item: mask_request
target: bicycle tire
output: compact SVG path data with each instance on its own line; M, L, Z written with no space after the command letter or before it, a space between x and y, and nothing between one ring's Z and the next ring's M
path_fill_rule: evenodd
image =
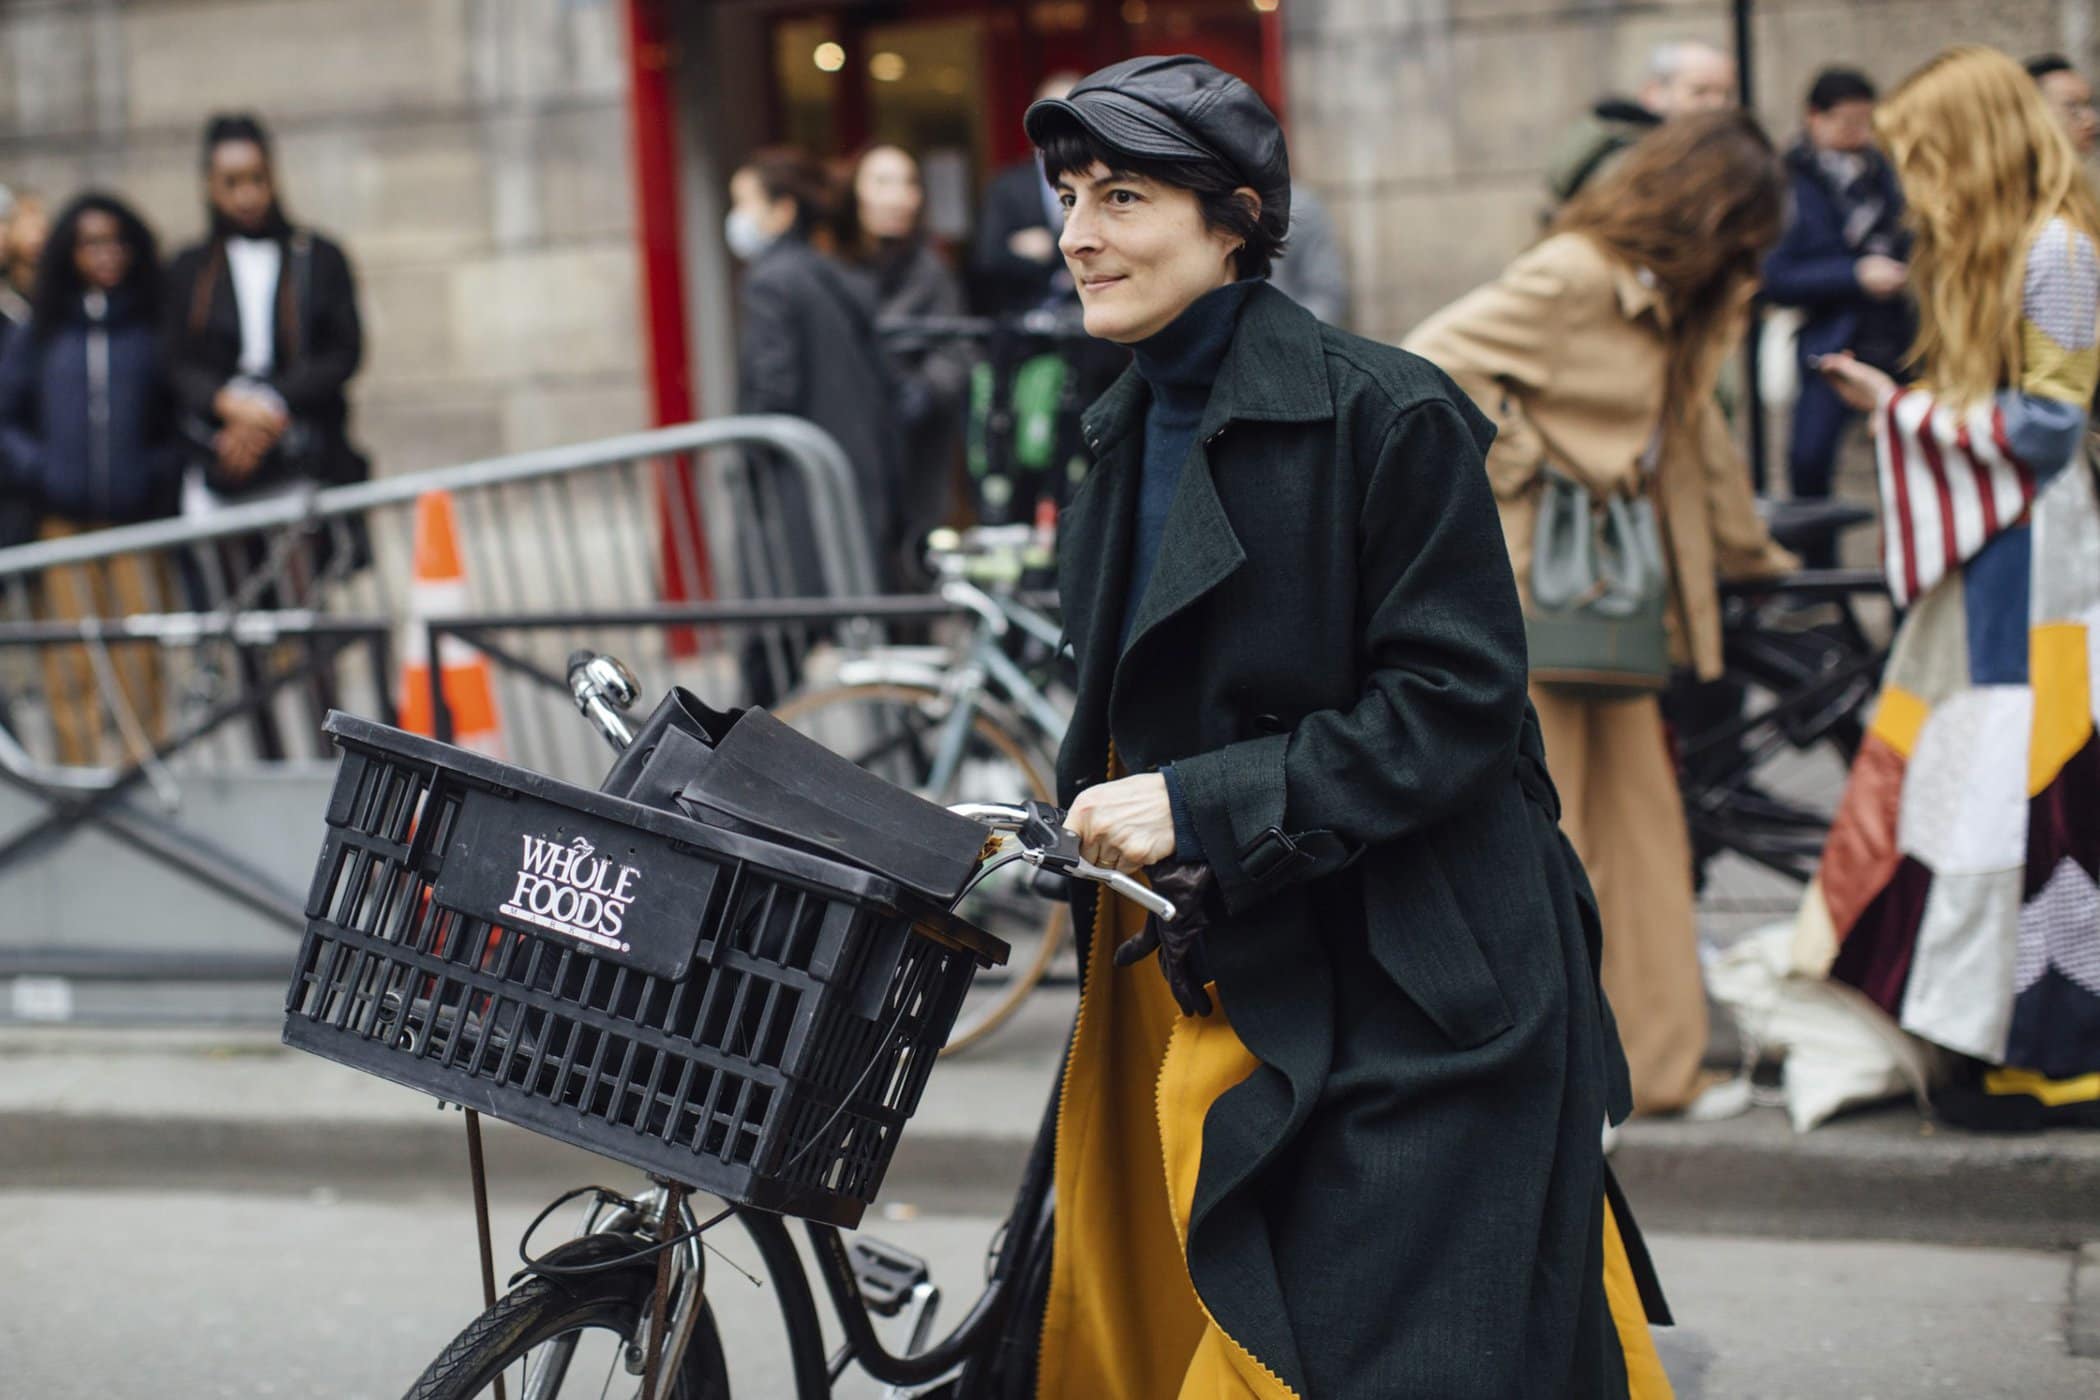
M555 1279L536 1275L508 1292L464 1329L425 1370L403 1400L465 1400L491 1394L494 1380L519 1364L533 1348L573 1332L595 1327L613 1333L623 1345L631 1341L649 1314L656 1278L654 1266L608 1269ZM730 1386L723 1349L711 1310L703 1299L677 1378L664 1400L730 1400ZM622 1235L596 1235L563 1244L548 1257L555 1262L578 1263L610 1253L628 1253L647 1242ZM638 1393L641 1378L632 1377ZM507 1393L517 1400L515 1385Z
M1009 968L1005 990L972 1006L967 1001L940 1055L958 1054L985 1039L1012 1018L1044 978L1063 943L1070 910L1063 900L1046 899L1042 933L1033 956ZM800 726L824 708L846 704L939 705L946 699L937 689L900 682L871 682L827 687L793 695L776 706L773 714L787 724ZM1055 801L1054 783L1036 745L1025 736L1030 732L995 703L979 698L972 720L972 732L1011 762L1027 778L1031 796L1046 802ZM964 793L964 798L994 795Z

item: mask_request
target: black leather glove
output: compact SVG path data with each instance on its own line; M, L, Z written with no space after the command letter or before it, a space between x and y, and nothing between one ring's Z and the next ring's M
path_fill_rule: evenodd
M1156 917L1149 918L1143 930L1117 947L1114 957L1116 967L1129 967L1157 950L1161 969L1182 1013L1193 1016L1209 1015L1213 1005L1204 987L1209 979L1203 953L1203 936L1212 922L1216 881L1209 864L1161 862L1147 869L1152 889L1175 904L1176 918L1164 923Z

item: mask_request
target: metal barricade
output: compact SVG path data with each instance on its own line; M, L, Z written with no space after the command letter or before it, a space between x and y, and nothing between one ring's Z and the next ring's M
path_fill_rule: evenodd
M882 591L849 464L836 442L802 419L754 417L716 420L227 507L210 515L119 527L0 551L0 743L0 770L49 786L102 787L189 716L271 685L270 646L303 645L309 618L355 616L406 626L414 615L412 554L415 501L429 490L450 493L457 521L465 588L447 601L454 613L603 611L711 597L862 596ZM196 762L320 756L315 724L298 725L297 696L254 707L250 725L220 724ZM518 762L556 764L588 747L550 720L539 688L505 683L498 697ZM383 713L395 680L369 655L335 655L303 680L312 700ZM668 633L635 660L673 670L692 640ZM571 637L547 636L518 661L556 671ZM795 577L781 562L799 551L815 561L818 578ZM793 482L807 510L782 513L782 480ZM784 685L788 663L776 648L763 662ZM756 467L736 448L765 448Z
M227 783L248 772L302 825L327 751L317 727L328 706L392 718L401 648L415 629L439 662L460 646L460 623L481 615L577 617L578 623L474 638L488 661L509 760L576 781L596 783L607 759L557 684L568 649L587 643L623 654L653 690L685 682L726 698L792 686L799 647L811 636L878 625L814 612L744 621L596 628L583 618L648 614L668 604L726 604L808 595L860 599L883 591L849 460L836 442L804 420L770 416L720 419L327 489L305 488L195 516L80 533L0 551L0 901L75 931L52 940L21 920L0 941L0 979L57 955L66 967L146 966L106 952L122 928L83 943L80 926L108 927L115 902L65 899L112 846L146 857L163 897L248 928L296 929L303 915L305 877L254 855L271 822ZM416 501L434 490L450 495L461 579L447 588L417 590L414 566ZM199 929L166 941L204 957L273 956L276 942ZM230 810L247 818L242 833L213 831ZM45 856L80 867L55 880ZM167 976L167 953L147 976Z

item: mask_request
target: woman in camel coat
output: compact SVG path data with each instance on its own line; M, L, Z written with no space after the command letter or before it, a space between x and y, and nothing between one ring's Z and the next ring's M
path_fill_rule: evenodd
M1670 578L1666 616L1676 660L1710 680L1722 671L1718 578L1786 573L1799 563L1770 539L1712 391L1720 365L1739 338L1758 263L1780 233L1785 178L1768 139L1751 118L1731 112L1679 119L1642 141L1613 174L1565 208L1549 236L1489 283L1429 318L1404 343L1448 372L1499 427L1486 466L1527 610L1533 532L1547 467L1577 481L1595 497L1644 495L1655 504ZM1690 850L1673 763L1656 697L1598 698L1534 682L1530 690L1544 729L1548 766L1563 797L1563 825L1590 873L1604 924L1603 978L1629 1061L1637 1112L1679 1110L1697 1096L1708 1022L1698 959Z

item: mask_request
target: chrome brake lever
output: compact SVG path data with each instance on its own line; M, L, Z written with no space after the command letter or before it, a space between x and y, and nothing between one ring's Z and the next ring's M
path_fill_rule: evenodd
M1141 882L1125 874L1097 866L1081 858L1066 855L1054 850L1030 848L1022 850L1021 859L1038 868L1104 885L1124 898L1138 905L1165 922L1170 922L1177 916L1173 902L1152 890Z

